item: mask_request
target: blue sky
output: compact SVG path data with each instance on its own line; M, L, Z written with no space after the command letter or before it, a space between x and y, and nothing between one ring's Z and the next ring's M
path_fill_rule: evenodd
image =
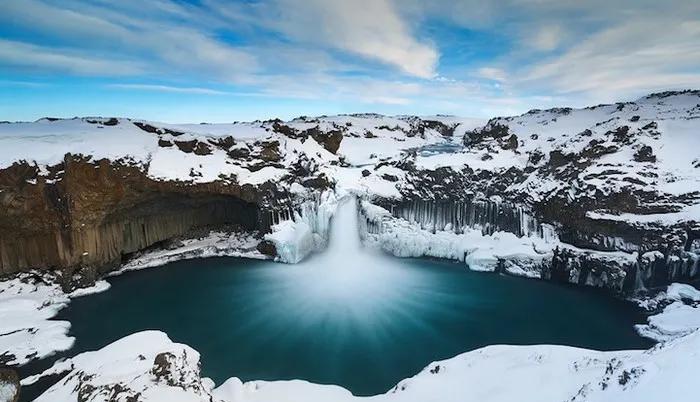
M477 117L522 113L530 109L566 105L573 106L633 99L651 91L700 87L700 2L695 0L575 0L460 0L271 0L249 1L201 0L1 0L0 5L0 120L34 120L43 116L69 117L91 115L124 116L171 122L223 122L294 116L362 112L393 114L450 114Z

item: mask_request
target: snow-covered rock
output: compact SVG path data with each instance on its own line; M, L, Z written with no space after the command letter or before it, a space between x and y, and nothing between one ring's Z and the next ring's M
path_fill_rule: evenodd
M212 231L201 237L185 239L178 242L174 246L145 252L131 259L109 275L118 275L124 272L154 267L164 265L170 262L189 259L225 256L258 259L266 259L270 257L259 252L256 248L259 242L253 233L238 231L230 232Z
M625 275L614 267L635 265L637 255L614 251L608 252L579 249L563 242L547 228L528 232L519 236L514 233L499 230L491 231L488 222L481 224L465 221L463 226L452 226L444 220L432 219L427 226L424 222L395 217L388 210L363 200L361 208L363 218L362 235L366 245L381 249L399 257L420 257L425 256L457 260L465 263L469 269L479 271L499 271L525 277L555 279L556 275L563 275L558 270L567 268L563 281L622 290ZM578 264L577 259L584 261L594 261L599 268L611 264L613 269L593 271Z

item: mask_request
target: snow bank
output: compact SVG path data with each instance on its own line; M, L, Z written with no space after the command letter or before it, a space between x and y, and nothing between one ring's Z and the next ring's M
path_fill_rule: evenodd
M144 331L123 338L97 351L82 353L66 361L57 363L43 374L56 374L68 372L65 378L42 394L35 402L67 401L79 399L86 402L115 400L164 401L180 402L191 401L205 401L204 395L209 393L208 382L200 378L199 363L199 353L188 346L174 343L163 333L158 331ZM30 384L38 378L35 377L23 380L23 384Z
M664 341L678 338L696 331L700 328L700 308L684 304L679 301L675 301L664 308L662 313L648 317L648 324L641 325L637 325L636 328L641 335L657 341Z
M67 335L71 324L66 321L51 320L61 309L67 306L71 298L106 290L110 286L104 281L99 281L94 287L80 290L67 295L63 292L58 284L38 279L33 274L23 274L13 279L0 282L0 354L1 360L6 360L6 364L17 365L22 365L33 359L46 357L58 351L63 351L71 348L75 339Z

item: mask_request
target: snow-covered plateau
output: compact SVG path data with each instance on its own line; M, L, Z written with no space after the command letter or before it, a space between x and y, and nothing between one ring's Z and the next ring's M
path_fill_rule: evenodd
M364 244L401 257L431 256L462 261L468 268L602 288L624 296L671 285L664 294L643 303L660 311L637 331L662 343L647 351L600 352L559 346L489 346L433 365L384 394L368 399L437 400L638 401L683 400L699 363L698 292L684 283L698 283L700 273L700 90L657 93L630 102L576 109L559 108L482 121L444 116L415 117L362 114L224 124L168 124L124 118L42 119L36 122L0 123L0 364L22 364L72 347L68 323L50 319L74 297L107 288L103 277L181 259L225 255L295 263L326 246L331 219L341 199L349 195L358 198L360 231ZM217 387L199 375L197 352L155 331L132 335L98 351L80 354L48 370L70 372L65 380L51 388L40 401L81 400L144 400L299 401L356 399L346 390L299 381L242 383L234 378ZM13 387L0 384L0 394Z

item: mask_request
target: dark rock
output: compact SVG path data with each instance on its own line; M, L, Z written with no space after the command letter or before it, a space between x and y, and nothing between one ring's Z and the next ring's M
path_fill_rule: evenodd
M279 162L282 158L279 149L279 141L270 141L261 143L262 150L260 153L260 159L266 162Z
M362 172L362 176L365 177L369 176L372 173L369 170L365 169L363 169Z
M33 269L41 271L54 270L59 272L67 288L82 284L87 284L119 264L123 257L157 243L184 234L194 227L238 223L248 230L257 228L258 203L262 201L262 193L255 187L246 188L230 183L213 183L184 185L180 182L155 181L139 168L105 160L92 161L84 157L68 154L61 165L49 167L49 172L60 172L61 179L50 184L43 180L38 180L36 185L27 185L25 181L37 179L37 167L24 163L17 163L0 171L0 208L4 211L0 216L0 276Z
M244 147L240 148L236 148L229 151L227 153L228 156L233 159L247 159L250 155L250 150L247 148L242 148Z
M146 123L137 122L133 122L133 124L142 130L150 133L159 134L169 134L175 136L179 136L185 133L165 128L158 128Z
M528 160L528 164L535 165L539 164L540 161L544 158L544 154L539 150L535 150L529 154Z
M158 145L161 147L172 147L173 145L173 143L172 142L167 140L159 139L158 141Z
M422 120L422 124L424 128L432 129L438 132L443 136L450 137L454 135L454 131L456 127L455 125L448 125L440 121L432 120Z
M215 146L224 150L228 150L233 147L236 143L235 139L231 136L228 136L220 138L214 140L210 140L211 143Z
M280 120L278 120L274 122L272 127L274 132L276 132L286 136L290 138L300 138L300 136L295 129L282 123Z
M343 132L338 129L325 132L321 130L318 126L305 130L302 134L306 137L311 137L318 143L331 153L335 154L339 148L341 142L343 138Z
M512 134L506 141L502 143L501 147L505 150L517 150L518 146L518 137L514 134Z
M496 120L492 120L487 123L487 125L481 129L467 132L464 137L464 146L472 146L478 144L486 138L492 138L496 139L505 137L510 134L508 126L500 123Z
M151 374L153 374L158 382L164 382L171 386L176 386L177 384L174 380L175 373L173 373L173 363L176 359L176 357L173 353L169 352L162 352L157 355L154 360L153 366L151 370Z
M649 162L653 163L656 162L656 157L653 153L653 149L649 145L644 145L637 150L633 156L635 161L640 162Z
M322 173L318 176L306 179L302 181L302 185L308 188L312 188L320 190L326 189L331 187L331 184L326 175Z
M262 240L256 247L256 249L261 253L268 256L273 257L277 256L276 246L273 242L266 240Z
M658 124L654 121L653 121L642 127L642 130L654 130L658 129Z
M608 132L607 131L606 135L612 135L614 142L629 144L631 141L632 137L629 126L621 126L616 129Z
M210 146L206 143L195 140L189 141L175 141L175 145L183 152L188 153L193 153L201 156L208 155L212 153Z
M396 182L398 181L398 177L393 175L387 174L383 174L381 177L385 180L392 182Z

